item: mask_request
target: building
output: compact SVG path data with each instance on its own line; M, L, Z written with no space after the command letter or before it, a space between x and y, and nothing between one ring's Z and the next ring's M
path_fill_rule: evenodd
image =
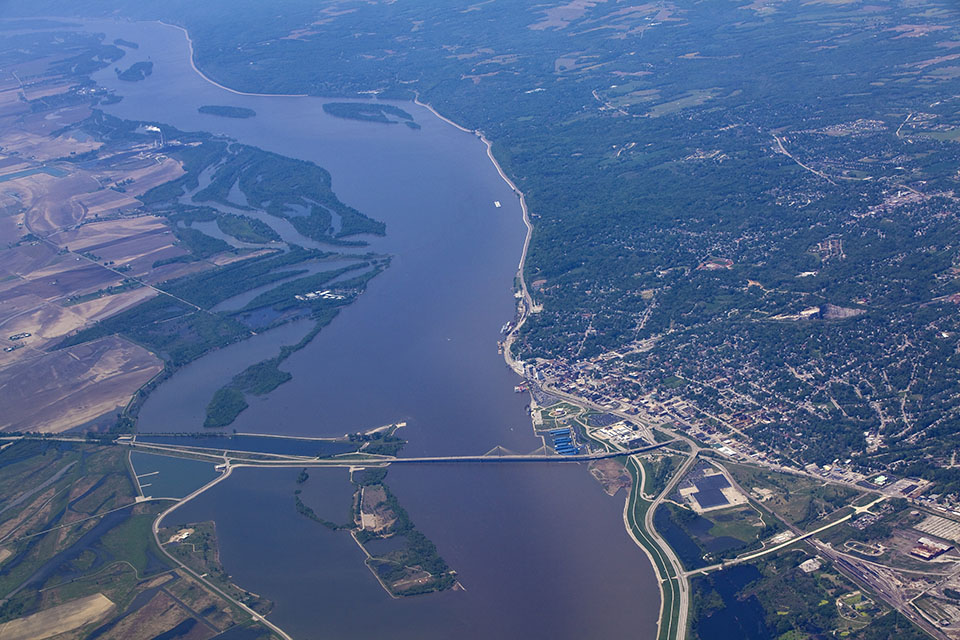
M952 549L952 545L941 543L925 537L918 538L918 545L909 552L915 556L924 560L931 560Z

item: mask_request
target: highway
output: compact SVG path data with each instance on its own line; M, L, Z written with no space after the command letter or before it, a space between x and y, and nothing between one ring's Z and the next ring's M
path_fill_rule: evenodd
M789 527L798 535L778 545L748 555L742 556L716 564L686 572L687 576L698 575L705 575L710 572L753 560L768 554L777 552L798 542L816 536L824 531L846 522L859 513L867 511L872 507L887 499L884 495L862 507L852 507L853 511L845 516L809 532L803 532L795 527Z
M159 535L161 524L165 517L178 508L227 478L231 473L231 468L228 466L225 472L177 502L160 514L154 521L152 525L152 532L157 548L172 562L181 569L207 588L250 615L252 619L262 624L283 640L293 640L289 634L250 607L231 596L218 586L206 579L206 574L200 574L191 568L167 551Z
M699 458L699 448L691 444L693 448L688 458L667 484L663 491L659 493L649 505L644 516L644 527L648 535L660 549L670 564L675 577L675 585L678 590L676 596L677 619L674 628L664 636L669 639L674 638L681 640L686 639L686 628L688 620L690 599L689 584L682 564L670 545L657 531L654 524L654 515L657 508L673 491L676 486L694 466ZM673 611L669 617L660 621L661 626L667 625L668 631L673 625Z

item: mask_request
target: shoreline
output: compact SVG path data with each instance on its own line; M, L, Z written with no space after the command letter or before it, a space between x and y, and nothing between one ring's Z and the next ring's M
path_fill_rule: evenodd
M471 130L442 115L431 105L420 100L419 94L415 93L413 103L429 111L433 116L463 132L475 135L485 146L487 156L501 178L517 196L521 205L522 218L526 231L516 276L521 294L516 324L506 335L503 345L504 362L518 375L523 376L523 362L512 356L512 347L531 313L538 313L541 309L535 306L525 278L525 268L533 231L533 227L525 195L508 176L492 152L492 142L479 130ZM186 28L158 20L159 24L180 30L186 39L189 50L189 63L193 71L207 82L234 95L257 97L302 98L310 97L323 99L323 97L304 94L253 93L236 90L213 80L196 66L193 42ZM624 527L629 537L645 555L654 575L660 596L660 606L657 618L657 637L662 633L664 622L663 615L666 605L666 594L652 554L636 537L626 518L627 510L632 497L628 492L623 511ZM201 493L229 475L234 465L228 465L226 473L195 493ZM287 638L286 633L254 613L255 619L262 621ZM182 504L178 503L158 517L157 524L166 515ZM639 493L642 497L642 479Z
M236 95L259 97L310 97L309 94L281 94L255 93L245 92L230 88L213 80L198 68L195 63L195 52L192 39L189 34L188 30L181 26L165 22L161 20L156 20L155 22L164 26L174 28L179 30L183 33L188 45L189 53L188 60L193 71L209 83L221 89Z
M479 130L470 130L437 112L430 104L421 101L417 93L413 103L426 109L439 119L464 132L473 134L485 145L487 156L502 179L518 197L522 213L522 220L526 228L526 233L516 276L519 281L523 304L520 309L519 318L516 324L508 333L503 344L503 353L506 364L518 375L523 376L523 368L521 362L512 356L511 349L519 331L525 323L531 313L537 312L527 286L524 274L528 252L532 236L533 228L524 194L506 174L492 152L492 142Z
M507 175L492 152L492 142L479 130L471 130L442 115L431 105L420 100L419 94L415 93L413 103L426 109L437 118L461 131L475 135L486 146L486 154L501 178L518 197L521 206L522 220L526 228L526 233L517 272L523 303L517 323L507 335L504 345L504 359L509 367L522 376L522 365L511 356L510 349L520 328L524 325L530 313L535 313L539 311L534 305L524 275L525 267L533 230L525 195ZM181 31L188 45L188 61L192 70L206 82L235 95L255 97L304 98L310 97L321 98L307 94L284 94L244 92L224 85L214 80L207 75L196 65L193 41L187 29L179 25L157 20L158 24Z
M261 624L284 640L294 640L284 630L267 619L266 615L261 615L245 604L233 598L220 588L208 581L202 576L168 552L159 538L159 531L163 520L171 513L177 509L226 479L232 474L233 466L227 465L223 472L215 478L186 496L178 500L169 508L161 512L153 522L151 527L155 543L160 552L181 569L207 588L250 615L253 620Z

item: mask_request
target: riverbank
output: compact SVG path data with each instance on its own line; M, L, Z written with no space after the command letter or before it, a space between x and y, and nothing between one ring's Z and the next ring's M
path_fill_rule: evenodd
M471 130L442 115L431 105L420 100L418 93L412 102L426 109L438 119L464 132L474 134L485 146L487 156L502 179L518 197L522 213L522 218L526 231L523 247L518 267L517 277L521 292L523 304L517 322L504 341L504 358L510 368L522 375L522 364L512 356L511 349L518 332L526 321L529 314L538 312L539 308L535 306L524 276L525 267L533 230L525 195L507 175L493 153L491 141L479 130ZM194 44L188 30L181 26L158 20L161 25L179 30L187 42L189 54L188 58L191 69L206 82L220 89L236 95L244 96L261 97L301 98L312 97L308 94L282 94L246 92L231 88L214 80L204 73L196 64Z
M278 635L283 640L293 640L293 638L282 629L244 603L232 597L220 588L168 552L164 547L159 534L161 524L165 517L182 506L228 478L232 474L233 467L225 464L226 468L223 473L205 485L199 488L162 512L153 522L152 531L157 548L173 563L207 588L250 615L253 620L262 624Z
M428 110L436 117L462 131L476 135L485 146L487 155L501 178L518 197L522 212L522 219L526 229L526 233L518 268L517 277L522 295L522 303L517 321L504 340L503 353L506 364L519 375L523 376L523 368L521 362L515 359L512 354L512 347L520 330L526 321L529 314L538 312L540 309L534 305L532 297L529 292L524 273L533 230L525 195L507 175L495 157L492 151L492 142L479 130L470 130L439 113L432 105L421 101L418 94L414 99L414 103Z
M518 267L517 278L521 290L523 305L519 312L519 317L513 329L508 333L504 343L504 358L509 367L522 376L522 364L513 357L510 348L515 341L518 332L524 324L529 314L538 312L528 288L524 274L533 228L525 195L507 175L493 153L491 141L479 130L471 130L444 116L428 103L421 101L418 93L412 102L426 109L437 118L461 131L475 135L485 146L487 155L500 177L518 197L522 213L522 220L526 230L524 242ZM158 20L161 25L179 30L187 42L189 54L188 58L191 69L206 82L220 89L235 95L257 97L301 98L314 97L307 94L279 94L246 92L231 88L214 80L204 73L196 64L194 44L188 30L181 26Z
M471 620L462 630L474 638L480 631L495 633L494 625L486 628L482 611L493 605L511 620L512 628L523 629L535 624L541 631L552 624L560 631L576 624L597 630L607 626L610 633L623 628L615 613L625 611L631 603L646 602L643 621L652 634L657 612L652 603L656 588L649 562L635 552L634 544L625 533L620 521L622 504L595 495L596 485L592 478L574 469L564 473L546 464L534 472L526 471L523 465L495 465L489 472L487 464L482 472L462 466L454 471L438 464L437 470L397 471L397 492L410 506L410 512L431 535L439 531L438 545L446 554L449 550L451 563L470 577L472 596L469 600L460 600L448 594L405 604L402 611L378 600L382 587L376 584L377 594L370 593L362 583L354 585L346 583L331 590L330 598L346 600L346 593L354 596L343 606L350 607L360 603L367 609L390 611L390 616L406 617L420 629L429 630L440 625L437 621L449 616L451 620ZM458 239L457 230L470 226L470 235L457 252L448 256L439 256L429 264L429 270L419 267L427 264L420 249L424 242L422 231L409 224L410 246L417 250L403 255L401 266L415 265L419 270L410 271L422 281L422 275L437 273L437 267L446 266L450 260L489 265L499 269L495 280L491 278L490 268L484 268L482 278L465 269L452 272L447 279L454 284L451 290L470 291L471 301L484 300L483 307L488 311L480 322L475 312L469 315L471 325L462 324L465 320L459 313L438 319L433 315L435 327L429 332L409 332L406 325L399 325L404 331L381 332L382 324L354 322L350 325L358 328L336 334L336 344L314 346L318 359L322 353L324 363L358 361L357 353L351 353L340 358L341 344L362 343L354 339L363 331L378 330L374 346L382 353L399 338L408 344L413 337L431 345L432 361L426 364L444 373L436 376L422 376L426 381L443 384L450 378L451 366L466 355L483 365L483 380L479 379L479 373L463 377L464 384L449 385L452 391L469 388L473 397L479 396L491 399L469 415L478 417L462 427L462 435L445 437L446 425L460 417L469 400L459 398L448 407L438 400L436 392L422 399L412 384L398 384L392 381L410 379L394 376L387 380L368 376L369 368L355 375L352 369L339 369L336 375L320 376L322 382L316 383L335 405L338 397L349 397L358 380L363 380L369 388L381 389L387 383L394 386L385 388L397 398L389 403L381 402L390 415L382 417L364 406L345 406L324 415L324 424L317 424L315 428L324 429L334 424L338 434L354 427L355 423L383 424L386 419L411 418L411 441L428 450L417 453L457 454L462 451L484 451L494 443L519 451L529 451L531 446L526 439L528 418L523 413L523 398L509 394L515 383L514 372L521 372L522 365L508 352L505 357L512 371L506 371L499 356L493 356L491 347L497 327L508 317L518 320L509 337L513 345L535 305L523 273L532 237L532 224L525 196L509 178L494 155L491 141L478 132L472 132L437 113L435 109L421 102L417 104L445 124L441 125L424 114L424 130L415 134L406 133L394 137L418 136L420 142L429 139L439 152L453 153L452 139L458 139L459 155L470 151L472 137L480 138L487 153L487 160L473 157L473 171L487 176L481 180L472 180L445 196L446 204L441 216L415 220L425 228L445 234L435 239L450 242ZM304 587L288 587L290 571L296 571L297 560L288 558L272 549L264 552L254 533L247 532L242 539L231 539L223 544L225 557L255 556L270 559L268 568L261 562L254 568L245 567L243 562L233 562L232 569L240 583L247 583L259 592L267 593L279 605L274 617L293 632L298 632L296 624L308 627L313 617L305 612L317 610L303 607L299 594L310 588L314 594L321 583L312 584L308 576L302 580ZM541 567L504 558L502 543L492 544L489 534L474 536L475 527L465 520L453 523L457 528L450 532L445 500L456 501L468 487L472 495L480 495L475 513L484 514L488 521L503 511L501 506L486 512L487 505L501 505L515 495L517 484L535 488L537 495L516 496L516 512L524 515L498 526L494 537L508 537L517 557L529 558L543 544L559 549L576 548L579 537L605 541L605 552L587 564L579 564L574 553L564 555L572 560L555 569L555 563ZM183 49L171 47L178 42L186 44L175 31L164 29L171 54L166 67L160 66L160 72L177 69L169 74L179 80L182 87L191 87L201 104L229 103L205 92L227 91L236 96L257 95L231 89L207 77L197 68L191 50L189 68ZM251 491L254 482L250 486L225 488L222 483L216 487L215 498L208 496L201 501L204 505L203 517L224 522L223 532L240 530L249 525L251 501L263 489L259 484ZM252 99L237 99L236 103L254 108L263 120L257 124L256 130L240 121L217 121L227 133L239 132L241 139L257 139L269 125L267 119L303 110L312 114L320 110L311 101L286 99L303 95L290 94L279 96L278 104L254 104ZM596 600L583 616L563 616L562 611L569 611L568 589L533 588L527 583L546 574L549 583L564 584L573 580ZM543 540L542 536L530 536L528 532L540 530L543 522L561 520L570 510L570 503L575 503L579 516L603 523L587 534L579 523L557 539ZM376 200L350 182L352 175L367 171L366 164L352 160L335 162L330 167L339 167L346 185L344 191L350 202L363 209ZM287 548L309 548L320 557L328 556L329 540L314 542L314 532L303 530L292 520L282 533L298 543ZM508 215L480 216L484 205L496 200L510 201L506 186L520 201L525 232L522 247L516 213L512 209ZM337 122L334 128L316 130L332 135L333 144L344 144L352 136L382 140L381 129L369 134L356 124ZM261 431L257 427L266 420L298 425L295 414L261 412L239 425L244 432ZM402 191L412 204L424 202L432 188L443 193L444 185L430 181L415 189ZM431 297L445 300L444 308L464 308L445 303L460 301L442 289L431 293ZM284 403L287 396L304 391L293 387L279 390L270 405ZM530 607L552 612L550 621L532 620L528 613ZM398 350L396 371L403 371L408 360L405 350ZM233 511L218 505L233 499L244 505ZM419 141L397 140L396 153ZM324 166L324 158L303 150L303 155ZM635 613L621 623L636 628L638 621ZM195 110L191 106L178 122L194 122L188 119ZM503 232L495 236L477 235L493 228ZM505 294L512 284L512 291L519 291L520 301ZM410 327L424 326L417 317L410 316ZM444 489L437 490L438 483L431 479L442 474ZM615 588L606 589L610 584L610 576L618 576ZM507 409L485 412L485 406L507 407ZM265 499L262 513L268 513L272 507ZM273 149L279 147L275 134L270 140ZM356 321L364 319L361 311L354 311ZM286 513L277 513L277 521L285 521ZM391 233L402 233L404 229L398 224ZM198 513L200 509L192 502L189 511ZM366 625L373 631L380 628L372 622ZM488 160L492 163L497 175L489 171ZM123 105L140 105L127 99ZM309 367L302 361L291 366ZM446 167L436 175L446 176ZM354 570L345 566L340 569L345 572ZM309 427L308 432L324 433ZM411 207L411 215L420 209ZM239 479L226 485L237 485ZM377 299L369 298L368 306ZM469 138L461 133L473 133ZM521 254L517 263L517 248ZM385 365L393 366L389 358ZM492 279L494 284L484 288Z
M258 97L309 97L308 94L277 94L244 92L228 87L213 80L197 67L195 63L195 51L192 39L187 31L184 27L159 20L155 22L165 26L180 30L183 34L188 45L189 53L189 62L191 67L194 72L207 82L223 90L236 95Z

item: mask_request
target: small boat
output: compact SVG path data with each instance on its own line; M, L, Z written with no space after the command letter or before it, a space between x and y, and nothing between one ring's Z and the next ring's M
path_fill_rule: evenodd
M496 208L501 208L501 206L502 206L500 201L494 201L494 204Z

